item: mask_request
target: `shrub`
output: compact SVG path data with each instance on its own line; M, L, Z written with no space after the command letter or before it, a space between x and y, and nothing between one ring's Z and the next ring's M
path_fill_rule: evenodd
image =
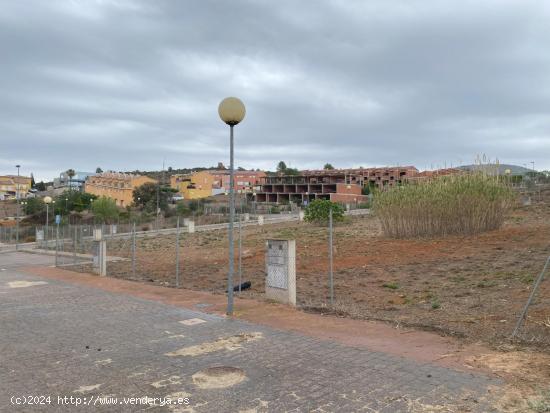
M104 197L100 197L93 202L92 206L92 210L97 222L108 224L115 222L119 215L119 211L114 200L110 198Z
M330 210L332 209L333 221L342 221L344 217L344 210L342 206L329 200L322 200L318 199L313 201L305 208L304 220L307 222L324 223L328 222Z
M385 283L384 282L383 287L386 288L394 290L399 289L399 284L395 282L390 282L389 283Z
M373 208L381 223L382 229L385 235L398 238L413 237L444 236L453 234L468 235L499 228L502 224L515 198L514 192L502 177L479 173L473 173L439 177L432 180L408 184L375 194Z
M191 209L186 206L183 202L178 202L176 206L176 215L181 216L189 216L191 213Z

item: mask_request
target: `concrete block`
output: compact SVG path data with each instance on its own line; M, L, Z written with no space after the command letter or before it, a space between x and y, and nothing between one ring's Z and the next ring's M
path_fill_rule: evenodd
M285 304L296 305L296 263L295 240L278 240L272 239L267 241L266 264L266 297Z

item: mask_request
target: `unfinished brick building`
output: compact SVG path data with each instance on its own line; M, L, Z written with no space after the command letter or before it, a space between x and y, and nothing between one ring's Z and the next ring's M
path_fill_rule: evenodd
M363 177L365 185L375 186L381 189L398 185L404 182L410 178L416 176L419 172L417 168L413 166L395 166L393 167L369 168L340 169L335 171L346 174L358 175ZM321 171L302 171L306 175L318 173Z
M413 166L403 166L401 167L367 168L363 170L363 175L367 183L372 186L376 186L380 189L396 186L404 182L411 177L415 176L419 172L417 168Z
M306 204L315 199L327 199L334 202L347 203L364 203L368 201L368 197L362 194L364 180L362 176L357 174L351 174L340 171L311 171L307 174L295 176L268 176L263 178L261 184L260 189L254 196L257 203L269 203L286 204L291 202L299 204Z
M418 182L433 179L441 176L445 176L461 174L465 173L465 171L461 169L457 168L445 168L443 169L429 170L420 172L413 176L408 179L409 182Z

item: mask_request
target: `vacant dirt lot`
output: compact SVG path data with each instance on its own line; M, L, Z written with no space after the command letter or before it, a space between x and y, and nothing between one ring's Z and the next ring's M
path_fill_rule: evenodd
M264 289L265 265L264 260L265 240L271 238L291 238L297 241L297 293L299 305L311 311L335 311L347 316L384 320L401 325L429 329L475 341L480 340L499 346L510 336L518 316L529 295L532 284L550 253L550 191L528 206L517 206L502 229L476 236L405 240L388 239L382 236L375 217L355 218L338 225L335 231L334 277L336 306L328 309L328 236L326 228L303 223L280 224L246 228L243 232L243 281L252 281L252 289L242 292L243 296L261 297ZM227 237L223 231L181 235L180 263L182 286L191 289L224 292L226 285L227 263ZM136 274L134 278L129 262L110 263L108 272L114 276L175 286L175 236L163 236L138 240ZM546 278L542 285L521 334L521 344L546 347L550 344L550 279ZM130 256L130 241L109 243L109 255Z

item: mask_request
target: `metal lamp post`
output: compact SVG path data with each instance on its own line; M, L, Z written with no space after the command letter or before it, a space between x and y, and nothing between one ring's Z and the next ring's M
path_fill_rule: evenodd
M233 132L234 126L238 124L244 119L246 111L242 101L234 97L229 97L222 100L218 108L218 112L221 120L230 126L230 180L229 184L230 206L230 211L228 235L229 241L229 260L228 283L228 292L227 315L233 315L233 286L234 264L234 247L233 234L235 210L234 170L234 139Z
M17 175L16 196L16 250L18 250L19 242L19 193L19 189L20 165L16 165L17 171Z
M47 196L43 198L43 201L46 205L46 214L45 233L46 249L48 245L48 239L49 219L49 204L52 203L52 198L49 196Z

